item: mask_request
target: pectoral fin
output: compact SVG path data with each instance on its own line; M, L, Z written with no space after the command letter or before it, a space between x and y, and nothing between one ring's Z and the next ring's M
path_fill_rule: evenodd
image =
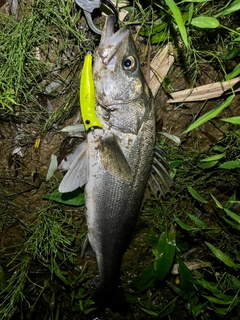
M76 150L76 151L67 158L67 161L63 160L60 166L61 170L62 169L68 170L67 174L64 177L59 187L59 191L63 193L68 192L70 192L82 186L87 182L88 164L87 144L85 140Z
M132 176L131 169L126 158L125 157L115 137L113 136L109 136L107 137L102 139L102 141L100 146L100 150L101 162L106 171L107 171L112 175L122 180L130 181L132 180Z

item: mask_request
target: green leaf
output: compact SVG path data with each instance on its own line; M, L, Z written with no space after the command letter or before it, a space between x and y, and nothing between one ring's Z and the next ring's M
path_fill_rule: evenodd
M220 165L219 164L219 168L223 169L227 169L229 170L233 169L240 168L240 159L236 159L238 160L229 161L224 163Z
M165 0L166 5L169 7L178 26L181 36L186 47L190 46L189 45L188 42L188 38L186 30L184 23L183 18L179 9L175 2L172 0Z
M211 194L212 197L214 201L218 208L223 209L223 207L219 201Z
M208 203L208 201L206 200L198 194L198 192L190 186L187 186L188 191L192 196L193 198L200 202L204 203Z
M177 224L183 229L189 231L199 231L199 228L193 227L184 223L178 218L174 216L174 219Z
M223 154L219 154L208 157L200 160L202 162L209 162L219 160L225 156L225 153L221 153Z
M216 247L211 244L207 242L205 242L205 243L217 258L221 261L226 265L230 267L236 268L240 268L240 265L235 264L227 255L220 250L216 248Z
M180 283L180 288L185 291L188 295L192 296L195 292L195 290L193 284L193 280L192 275L190 271L180 258L181 257L177 257L178 265L179 265Z
M139 308L145 312L146 313L152 316L157 317L158 315L158 313L148 309L144 308L140 306Z
M80 206L84 204L84 195L80 189L78 189L71 192L65 193L55 192L50 194L46 194L42 196L43 199L47 199L61 203L68 205L76 206Z
M225 305L231 304L231 300L229 303L229 301L225 301L220 299L215 298L215 297L203 295L203 296L211 302L214 303Z
M154 286L155 282L155 271L153 263L151 263L144 269L140 276L139 276L133 280L131 286L137 288L137 293L140 293L145 290Z
M197 166L200 168L204 169L208 169L213 167L219 162L217 161L213 161L209 162L203 162L198 164Z
M221 11L217 14L216 13L215 17L219 17L230 14L233 12L235 12L239 10L240 10L240 2L239 0L235 0L234 2L230 4L227 8Z
M238 48L230 50L225 53L220 54L220 57L223 59L228 60L232 59L236 57L240 54L240 48Z
M238 223L240 224L240 216L239 216L230 210L226 208L224 208L224 211L234 220Z
M190 214L188 214L189 217L198 227L208 229L207 225L202 221L196 217Z
M176 246L175 233L169 232L167 233L163 232L160 237L159 240L157 249L158 253L158 257L156 259L154 263L155 271L155 277L156 281L160 281L163 280L170 270L173 263L173 258L174 260Z
M218 28L220 24L218 20L216 18L204 16L200 16L192 19L191 24L192 25L199 28L204 28L213 29Z
M237 117L226 118L220 120L233 124L238 125L240 125L240 116L235 116Z
M229 80L234 78L238 76L239 76L240 72L240 64L238 64L233 70L232 72L228 74L226 78L228 78L225 80ZM240 38L239 39L240 41Z
M218 286L214 283L209 282L204 279L200 280L196 280L196 283L200 285L204 288L210 291L214 294L217 293L221 293L217 287Z
M225 102L224 102L218 107L208 112L201 117L192 124L190 125L188 129L183 132L186 133L198 127L208 121L217 116L218 116L218 114L231 104L232 100L234 99L235 95L232 95L228 97Z

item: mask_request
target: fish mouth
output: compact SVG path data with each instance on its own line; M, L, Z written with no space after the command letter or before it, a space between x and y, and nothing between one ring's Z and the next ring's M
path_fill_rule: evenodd
M104 64L108 64L109 62L115 54L118 49L127 38L129 37L130 33L126 26L123 27L116 32L114 32L114 30L115 16L107 16L103 30L100 43L98 48L98 52Z

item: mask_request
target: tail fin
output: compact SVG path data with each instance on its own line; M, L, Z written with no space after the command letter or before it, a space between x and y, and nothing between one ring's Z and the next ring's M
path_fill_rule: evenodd
M125 315L132 312L130 305L126 302L124 290L120 287L111 287L107 289L101 286L101 284L99 283L93 294L91 298L95 303L97 308L98 313L103 313L106 308L110 309L114 312L119 313L123 315Z

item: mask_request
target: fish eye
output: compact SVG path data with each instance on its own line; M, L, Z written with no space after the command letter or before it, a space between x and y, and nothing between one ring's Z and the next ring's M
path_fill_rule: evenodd
M134 57L133 56L129 56L125 58L124 57L123 64L123 68L128 71L132 71L134 70L136 66L136 62Z

